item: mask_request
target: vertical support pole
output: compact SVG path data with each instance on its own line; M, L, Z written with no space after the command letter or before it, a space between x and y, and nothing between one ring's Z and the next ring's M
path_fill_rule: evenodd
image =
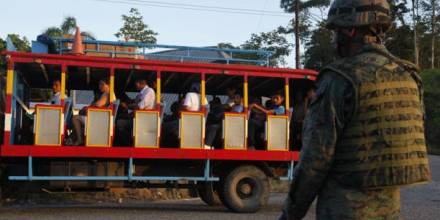
M33 178L33 169L32 160L32 156L28 156L28 179L30 182Z
M133 159L131 156L129 159L129 164L128 175L128 179L129 183L131 180L132 182L134 169L133 166Z
M206 103L205 102L205 97L206 93L205 88L205 73L202 73L201 76L201 92L200 97L201 101L200 99L201 107L201 108L204 113L206 109L205 108Z
M205 142L205 135L206 131L205 126L205 121L207 117L206 107L204 106L208 103L205 103L206 97L205 99L206 94L205 83L206 74L205 73L201 73L201 91L200 95L201 111L206 115L203 117L202 124L202 136L201 145L204 146Z
M247 112L248 110L248 77L247 73L244 77L243 94L244 110L244 112Z
M159 70L157 71L156 82L156 107L159 112L161 112L161 70Z
M204 177L205 181L209 181L208 180L210 177L210 159L207 159L205 163Z
M4 133L4 145L8 145L13 143L13 128L14 130L12 115L14 109L13 108L13 96L15 75L14 70L14 62L9 59L8 58L7 64L6 85L6 101L5 99L6 104L5 108Z
M110 70L110 104L114 104L113 103L115 100L114 85L115 81L114 76L115 75L114 71L114 67L111 67Z
M285 104L286 112L289 111L290 105L290 97L289 82L289 78L285 78Z
M63 107L65 102L66 84L66 74L67 66L64 64L62 64L61 67L61 87L60 96L61 104Z
M288 179L289 181L293 180L294 163L293 159L291 162L290 160L290 165L288 171Z

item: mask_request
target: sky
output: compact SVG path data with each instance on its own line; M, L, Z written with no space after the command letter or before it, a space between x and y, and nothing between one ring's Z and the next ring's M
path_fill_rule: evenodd
M251 34L270 31L280 26L285 26L289 23L290 15L283 12L279 6L280 0L223 0L219 1L211 0L12 0L0 0L2 7L2 13L0 13L0 37L4 39L7 34L15 33L33 40L47 27L60 25L64 17L73 15L82 31L89 31L100 40L118 40L114 35L122 25L121 14L127 14L131 7L137 7L144 18L144 22L148 24L150 28L159 33L157 44L164 44L194 46L214 46L221 42L229 42L235 45L240 45L250 38ZM186 10L177 8L183 4L188 4L216 7L245 9L252 13L246 13L242 10L238 13L230 13L202 10ZM265 15L262 11L275 11L277 16ZM289 66L293 65L293 58L289 56ZM293 35L287 39L293 43ZM157 7L158 3L167 7ZM172 3L167 6L163 3Z

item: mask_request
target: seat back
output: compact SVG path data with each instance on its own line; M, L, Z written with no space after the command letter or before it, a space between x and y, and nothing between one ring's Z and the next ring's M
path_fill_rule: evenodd
M35 145L60 146L62 142L62 138L64 127L64 123L62 115L63 115L63 106L37 105L35 115L35 134L34 139Z
M112 109L104 108L87 108L87 117L85 125L86 146L95 147L111 147L111 139L113 135L113 130Z
M179 126L179 130L180 148L187 149L200 149L204 147L205 127L205 120L204 116L205 116L203 112L181 112Z
M246 149L247 131L247 113L225 113L223 123L223 137L224 149L241 150Z
M267 116L266 127L266 135L265 135L267 146L267 150L274 151L288 151L289 149L289 117L286 115L269 115Z
M160 122L159 111L153 111L139 110L135 112L133 128L134 142L134 147L145 148L158 148L159 146L160 126Z

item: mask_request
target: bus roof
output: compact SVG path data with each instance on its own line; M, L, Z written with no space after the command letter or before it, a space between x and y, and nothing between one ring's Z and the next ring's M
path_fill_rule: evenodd
M270 67L236 64L201 63L193 62L184 62L172 61L123 58L99 57L79 55L53 54L32 53L28 52L3 51L0 55L6 56L10 63L35 63L49 65L58 65L103 68L126 69L134 69L155 71L172 72L197 73L213 74L236 75L291 78L315 80L318 74L317 71L305 69L297 69Z

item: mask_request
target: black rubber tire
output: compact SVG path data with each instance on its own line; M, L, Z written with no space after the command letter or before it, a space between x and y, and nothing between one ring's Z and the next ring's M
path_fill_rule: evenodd
M247 165L245 166L241 166L234 169L221 180L219 190L220 188L220 198L224 205L231 211L239 213L252 213L256 212L266 205L268 201L270 193L270 189L269 180L265 173L255 166Z
M197 188L198 194L201 200L209 206L217 206L222 205L222 203L219 197L219 195L217 191L214 186L214 183L212 182L198 182L197 184Z

